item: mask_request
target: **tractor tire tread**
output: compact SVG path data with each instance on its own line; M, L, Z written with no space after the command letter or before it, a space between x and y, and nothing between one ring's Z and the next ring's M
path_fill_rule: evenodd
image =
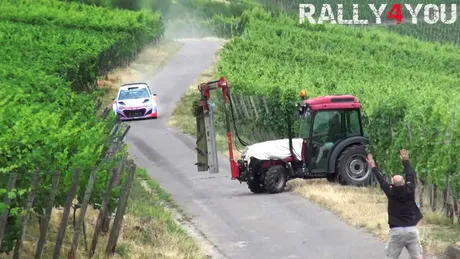
M248 187L251 192L256 194L260 193L264 193L266 191L264 187L264 186L261 185L260 180L254 180L252 181L248 181L247 183Z
M268 171L265 174L264 180L265 188L267 192L273 194L283 192L286 186L287 180L287 173L285 167L281 165L277 165L270 167ZM281 188L279 185L279 181L278 183L277 178L280 173L282 178L281 180L282 182Z
M350 153L354 154L355 153L360 153L365 148L361 145L352 145L352 146L345 148L340 154L338 158L336 163L337 181L342 185L351 185L360 187L364 186L368 186L370 183L371 175L369 175L365 181L357 183L349 183L353 180L348 180L342 175L343 171L342 171L341 167L347 165L342 165L347 161L343 161L347 159L348 159L348 154Z

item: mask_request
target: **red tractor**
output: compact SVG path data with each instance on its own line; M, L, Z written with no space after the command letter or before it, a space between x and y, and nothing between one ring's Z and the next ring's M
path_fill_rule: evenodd
M232 134L228 110L231 106L228 83L222 76L221 80L200 84L201 97L200 108L203 112L201 118L208 118L206 132L208 140L205 150L210 145L211 151L207 155L217 157L213 133L212 120L212 109L209 105L210 90L222 88L224 101L226 105L226 120L230 162L232 179L247 183L250 190L254 193L278 193L283 191L288 180L298 178L308 179L317 178L326 178L330 182L338 182L344 185L365 186L370 183L371 172L366 161L368 138L364 136L360 110L361 106L356 97L349 95L327 96L311 98L307 98L305 92L301 91L301 100L297 105L300 128L296 137L292 136L291 122L288 122L289 138L257 143L246 147L242 153L241 160L235 161L233 154ZM199 151L198 158L199 171L204 171L210 168L207 159L203 160L203 150L197 149ZM217 165L217 158L211 162L215 173Z

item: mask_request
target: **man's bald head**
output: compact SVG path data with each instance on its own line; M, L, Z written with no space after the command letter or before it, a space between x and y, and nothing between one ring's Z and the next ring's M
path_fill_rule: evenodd
M394 177L393 175L392 181L393 185L398 186L404 185L404 178L400 175L395 175Z

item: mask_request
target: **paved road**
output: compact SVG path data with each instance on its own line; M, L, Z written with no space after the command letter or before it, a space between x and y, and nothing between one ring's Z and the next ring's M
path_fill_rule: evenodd
M288 192L274 195L263 194L257 195L250 193L246 185L230 180L229 166L224 157L220 156L220 174L212 175L206 172L198 173L194 165L196 157L194 140L167 127L167 116L182 94L198 77L200 73L211 65L215 51L221 43L216 40L186 40L184 46L163 70L149 79L152 91L158 94L160 116L159 120L151 120L131 122L132 127L127 137L130 152L139 165L146 168L150 176L161 184L188 215L193 217L192 223L228 258L243 259L278 259L287 258L320 259L338 258L343 259L373 259L384 258L384 243L371 236L344 223L331 213L320 208L311 202Z

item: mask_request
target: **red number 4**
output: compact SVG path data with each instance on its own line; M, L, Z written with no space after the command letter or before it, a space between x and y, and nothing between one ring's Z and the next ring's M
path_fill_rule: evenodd
M396 3L395 5L394 3L391 9L388 13L388 19L395 19L397 23L397 24L401 24L403 19L403 17L401 5Z

